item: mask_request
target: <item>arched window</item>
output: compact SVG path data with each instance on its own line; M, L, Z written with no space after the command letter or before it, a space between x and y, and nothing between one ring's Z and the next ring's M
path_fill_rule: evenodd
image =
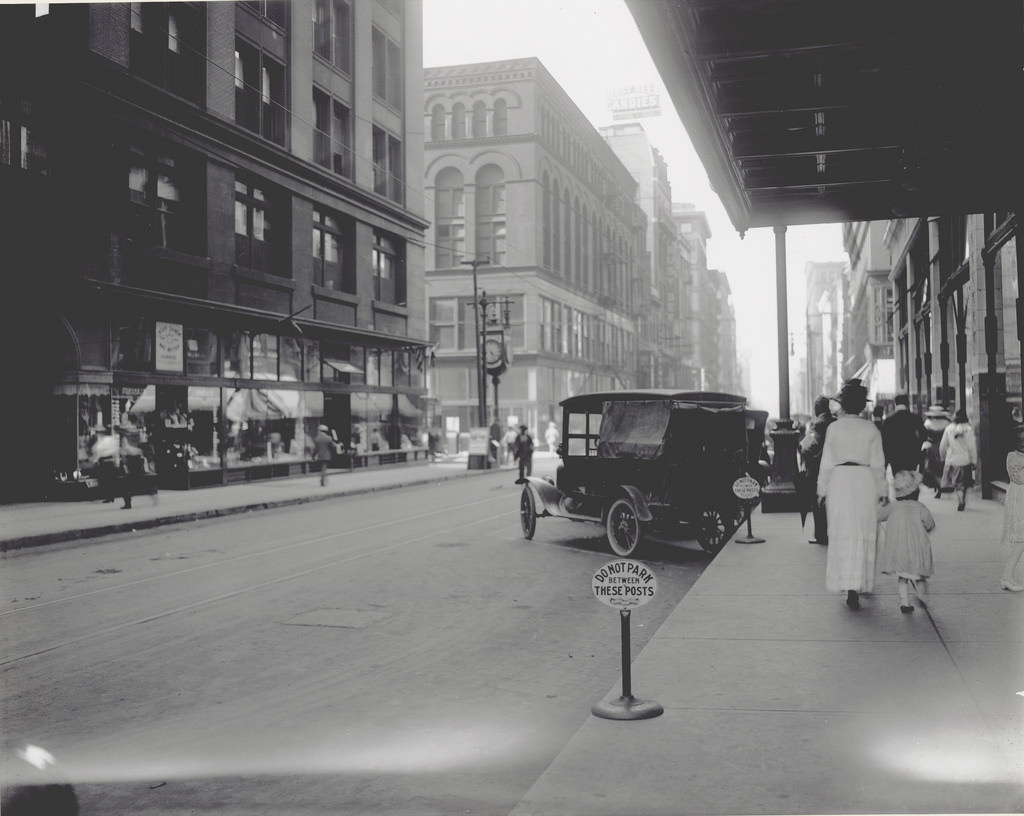
M495 136L502 136L507 135L508 131L507 112L507 102L500 98L495 101L493 119L493 131Z
M487 136L487 122L486 107L483 101L478 101L473 105L472 138L481 138Z
M506 250L506 209L504 175L500 167L490 163L480 169L476 177L476 258L489 258L492 264L503 264Z
M438 173L435 183L435 227L436 231L435 250L436 268L451 268L459 266L465 253L465 222L464 185L462 173L454 168L444 168Z
M561 254L562 250L561 235L561 212L560 189L558 181L554 180L552 188L551 197L552 227L552 267L555 271L559 271L561 267Z
M453 104L452 113L452 139L466 139L466 121L465 106L460 102Z
M445 112L442 105L438 104L433 106L431 114L431 140L438 141L445 139Z
M543 247L542 264L545 268L550 268L551 262L551 237L552 217L550 203L550 189L548 173L545 171L542 176L542 187L541 191L542 199L542 243Z

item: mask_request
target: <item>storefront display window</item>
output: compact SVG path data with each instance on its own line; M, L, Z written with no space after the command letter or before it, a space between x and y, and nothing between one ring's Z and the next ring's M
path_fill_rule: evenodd
M280 370L279 379L283 381L300 381L302 377L302 352L300 341L291 337L281 337L279 341L279 362Z
M320 366L321 364L320 357L320 346L317 341L307 340L303 342L304 358L304 379L308 382L321 382Z
M112 336L112 348L111 359L116 370L153 371L154 328L153 322L147 318L142 317L129 321L114 322Z
M364 350L362 347L324 341L321 347L322 353L322 378L324 382L333 382L351 384L361 384L366 382Z
M273 388L242 388L227 390L224 413L225 421L225 462L228 467L279 462L302 461L308 458L307 450L310 446L306 418L319 419L310 413L305 392L293 389ZM318 401L314 396L312 403L322 411L323 399L321 394Z
M110 428L110 409L111 401L109 389L101 387L91 388L82 386L78 395L78 449L77 453L78 467L80 471L91 469L93 465L91 458L92 447L98 435Z
M251 347L249 334L241 331L231 331L224 337L224 376L248 379L251 375Z
M218 370L218 345L216 332L209 329L189 327L185 329L185 338L187 367L186 371L189 375L204 376L217 376Z
M260 380L278 380L278 337L272 334L260 333L252 336L252 378Z

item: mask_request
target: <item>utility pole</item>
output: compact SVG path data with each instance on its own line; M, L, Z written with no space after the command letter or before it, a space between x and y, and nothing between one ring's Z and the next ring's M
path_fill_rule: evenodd
M489 264L489 258L460 262L473 268L473 304L475 327L476 378L478 395L478 426L487 428L486 395L486 383L481 326L477 289L477 266Z

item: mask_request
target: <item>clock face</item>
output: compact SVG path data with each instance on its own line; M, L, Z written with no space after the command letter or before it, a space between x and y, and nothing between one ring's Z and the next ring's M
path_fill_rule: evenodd
M495 366L499 364L503 361L503 351L501 342L496 339L488 339L485 344L485 357L486 361L489 366Z

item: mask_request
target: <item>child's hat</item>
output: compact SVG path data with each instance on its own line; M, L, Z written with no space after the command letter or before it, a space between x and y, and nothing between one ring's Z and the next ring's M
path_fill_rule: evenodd
M910 495L918 490L923 478L920 473L916 471L910 471L904 470L896 473L893 478L893 485L896 498L905 497Z

